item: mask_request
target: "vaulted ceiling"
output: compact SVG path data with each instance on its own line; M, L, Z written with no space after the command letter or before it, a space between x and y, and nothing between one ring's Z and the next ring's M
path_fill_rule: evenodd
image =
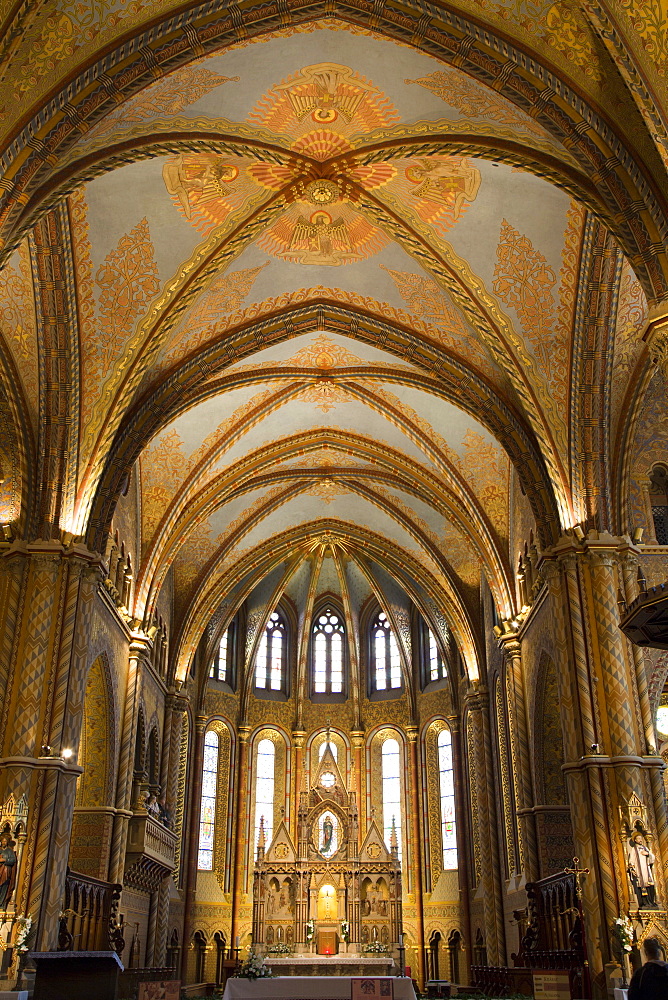
M67 356L67 447L57 470L63 486L50 522L102 551L122 483L132 467L140 521L132 617L150 617L168 580L174 600L181 677L212 613L224 623L264 579L267 610L307 566L317 582L324 559L342 581L355 574L365 585L343 589L363 600L373 591L388 608L400 606L392 587L418 605L430 623L443 611L472 676L479 670L479 585L485 577L503 618L519 611L513 571L530 533L544 546L609 502L588 484L582 459L602 447L614 523L626 530L618 484L634 472L623 462L653 369L639 334L665 286L662 238L666 189L659 136L650 137L647 106L632 100L621 79L605 77L613 58L573 6L548 3L542 43L583 94L579 114L605 98L618 117L579 129L608 165L607 173L567 124L567 96L510 100L501 84L468 65L335 17L285 27L176 60L82 125L86 80L70 85L72 130L58 153L26 175L36 142L6 148L7 262L0 278L0 310L10 388L1 402L8 429L3 449L2 522L41 524L29 500L45 475L44 404L54 380L48 358ZM77 8L66 6L53 23L70 42L47 58L65 61L106 36L89 25L75 44ZM591 442L585 401L603 392L604 445ZM25 100L31 56L12 80ZM592 315L607 337L588 353ZM485 4L492 22L512 4ZM558 49L566 27L574 34L569 52ZM596 280L610 295L591 304ZM88 88L102 80L99 68L88 70ZM62 113L55 97L42 119ZM19 111L5 103L5 127Z

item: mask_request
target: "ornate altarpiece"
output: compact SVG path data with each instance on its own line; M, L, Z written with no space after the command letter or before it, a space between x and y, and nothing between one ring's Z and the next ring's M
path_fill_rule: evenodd
M346 953L356 957L377 942L391 953L401 939L402 925L401 868L395 834L389 851L373 816L361 847L359 841L358 809L355 792L347 790L328 741L317 769L313 786L301 792L297 824L297 843L296 848L283 818L280 822L269 847L265 852L264 825L261 821L253 884L253 944L258 951L294 949L297 955Z

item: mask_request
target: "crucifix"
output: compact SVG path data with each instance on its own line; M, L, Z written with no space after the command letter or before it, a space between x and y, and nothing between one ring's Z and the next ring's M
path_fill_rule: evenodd
M578 897L581 895L581 876L589 874L591 869L587 868L579 868L579 858L574 856L573 860L574 868L564 868L564 872L568 874L575 874L576 893Z

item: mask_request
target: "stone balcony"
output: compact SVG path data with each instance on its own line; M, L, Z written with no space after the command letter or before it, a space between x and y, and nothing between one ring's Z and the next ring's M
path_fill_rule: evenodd
M162 880L173 872L176 866L176 835L161 822L143 811L135 813L129 821L124 884L148 891L154 891Z

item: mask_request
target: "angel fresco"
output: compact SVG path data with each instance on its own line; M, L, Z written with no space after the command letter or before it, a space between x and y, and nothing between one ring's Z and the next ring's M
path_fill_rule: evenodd
M406 169L406 176L411 183L418 185L412 193L415 198L440 204L449 210L449 215L454 222L458 219L466 203L474 201L478 193L481 182L480 172L470 164L466 157L454 156L450 157L423 157Z
M296 118L300 122L310 113L314 121L320 124L330 124L340 115L347 122L351 121L367 93L377 93L377 89L353 73L350 67L333 63L321 63L302 68L297 77L275 86L273 90L286 92Z
M163 180L168 193L178 201L187 219L192 218L193 202L200 204L223 197L234 190L233 183L239 172L235 165L224 162L221 157L209 154L186 158L182 153L168 159L163 166Z
M332 218L330 214L323 210L318 210L309 217L299 216L292 231L289 247L282 255L293 259L299 254L299 262L305 264L338 265L356 258L360 259L361 255L355 253L348 229L342 217Z

